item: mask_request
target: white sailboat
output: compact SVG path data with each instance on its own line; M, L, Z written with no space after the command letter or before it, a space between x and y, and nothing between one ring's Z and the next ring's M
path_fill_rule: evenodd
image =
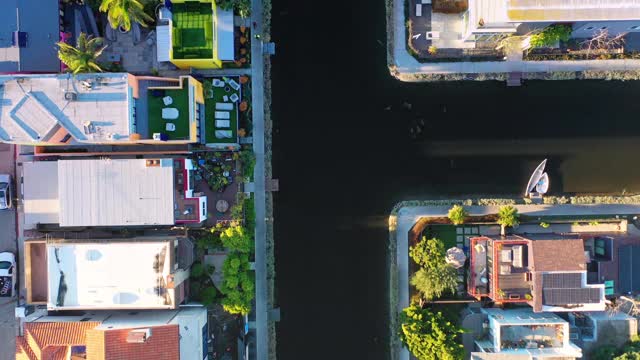
M544 171L546 165L547 159L544 159L538 166L534 171L530 178L525 191L525 196L538 195L544 194L548 191L549 181L548 175Z

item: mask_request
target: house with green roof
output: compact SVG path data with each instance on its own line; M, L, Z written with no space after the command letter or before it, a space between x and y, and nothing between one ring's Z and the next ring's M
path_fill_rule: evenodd
M192 68L203 69L222 68L222 61L234 61L234 34L233 11L219 9L214 0L173 0L170 5L161 12L162 16L156 28L157 34L157 51L158 61L170 62L182 69L188 69Z

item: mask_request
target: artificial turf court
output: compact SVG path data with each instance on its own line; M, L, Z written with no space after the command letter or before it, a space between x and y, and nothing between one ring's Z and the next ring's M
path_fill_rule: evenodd
M212 7L211 3L175 3L173 6L173 13L172 17L173 25L173 57L176 59L208 59L213 57L213 36Z

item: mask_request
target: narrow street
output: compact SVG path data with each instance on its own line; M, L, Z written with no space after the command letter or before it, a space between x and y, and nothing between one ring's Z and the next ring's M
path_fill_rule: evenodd
M0 348L0 360L9 360L15 358L15 343L16 329L15 310L17 298L12 299L8 298L0 298L0 342L2 345ZM17 255L16 230L16 213L15 209L17 196L13 187L13 208L9 210L0 210L0 227L3 231L0 232L0 252L11 252ZM14 145L0 144L0 174L10 174L15 182L15 176Z

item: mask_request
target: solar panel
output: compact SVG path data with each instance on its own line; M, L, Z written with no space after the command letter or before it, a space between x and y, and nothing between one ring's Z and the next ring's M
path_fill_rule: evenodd
M559 289L568 288L580 288L582 283L582 273L551 273L549 274L543 274L543 288L555 288Z
M556 289L552 288L550 289L543 289L543 304L548 305L560 305L577 304L600 303L600 288L570 288Z

